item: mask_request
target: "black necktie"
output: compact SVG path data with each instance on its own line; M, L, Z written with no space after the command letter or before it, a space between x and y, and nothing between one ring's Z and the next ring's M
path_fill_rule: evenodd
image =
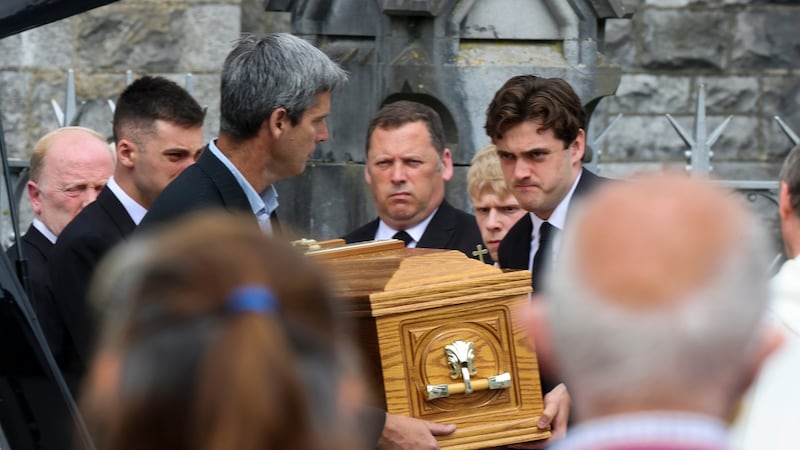
M543 290L545 283L545 274L551 258L551 244L550 240L553 227L549 222L543 222L539 230L539 245L537 251L534 256L532 268L532 285L534 292Z
M406 247L414 240L406 231L402 230L394 234L392 237L394 239L402 240L405 244Z

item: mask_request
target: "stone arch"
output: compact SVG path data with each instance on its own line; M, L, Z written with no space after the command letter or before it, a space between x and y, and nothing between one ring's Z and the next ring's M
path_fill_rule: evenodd
M380 107L398 101L405 100L417 102L430 107L439 114L443 126L445 138L445 146L454 152L457 151L458 143L458 129L455 120L447 107L440 101L436 98L427 94L401 92L392 94L385 98Z

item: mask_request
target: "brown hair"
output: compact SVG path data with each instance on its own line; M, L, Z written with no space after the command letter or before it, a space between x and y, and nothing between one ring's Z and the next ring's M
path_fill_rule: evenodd
M556 137L568 145L577 138L579 129L585 128L586 115L580 99L568 83L558 78L543 78L532 75L522 75L511 78L496 93L487 110L487 117L485 127L488 136L494 141L502 138L503 134L511 127L528 120L540 121L542 130L553 130Z
M88 421L102 450L183 450L359 448L338 438L348 431L339 425L337 403L339 371L337 354L343 345L342 318L319 268L288 244L267 237L253 222L251 217L237 217L223 212L188 217L151 236L140 236L112 254L101 267L92 293L95 302L103 302L109 310L101 352L110 350L120 355L120 374L111 411L89 411ZM255 287L258 298L274 298L276 307L259 310L230 308L241 286ZM85 406L95 400L89 394Z
M402 100L384 105L377 113L370 123L366 136L366 152L368 155L371 137L376 128L383 129L395 129L407 124L417 122L423 122L428 130L432 145L441 158L445 148L445 142L444 131L441 119L438 113L430 107L421 103L406 100Z
M779 179L787 185L790 199L791 208L794 214L800 216L800 144L791 149L783 164L780 172Z
M157 76L144 76L131 83L120 95L116 103L113 119L113 133L115 142L125 139L130 139L141 144L141 137L155 133L157 120L162 120L186 129L202 127L205 115L205 111L188 92L177 84L165 78Z

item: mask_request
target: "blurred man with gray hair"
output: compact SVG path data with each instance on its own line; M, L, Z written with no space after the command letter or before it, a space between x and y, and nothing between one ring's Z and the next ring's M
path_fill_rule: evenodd
M768 300L768 245L764 235L735 196L708 183L684 177L658 175L650 178L609 185L595 192L567 226L559 260L550 277L549 301L536 303L531 319L533 334L542 333L536 345L551 343L556 365L573 394L574 411L579 422L555 448L559 450L618 449L729 449L726 422L766 357L780 344L780 337L762 322Z

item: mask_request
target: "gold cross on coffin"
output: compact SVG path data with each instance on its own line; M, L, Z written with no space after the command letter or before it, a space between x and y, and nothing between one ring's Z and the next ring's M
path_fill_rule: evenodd
M480 243L476 247L476 251L472 251L472 255L478 258L481 262L485 262L484 259L484 255L486 255L489 253L488 249L484 248Z

